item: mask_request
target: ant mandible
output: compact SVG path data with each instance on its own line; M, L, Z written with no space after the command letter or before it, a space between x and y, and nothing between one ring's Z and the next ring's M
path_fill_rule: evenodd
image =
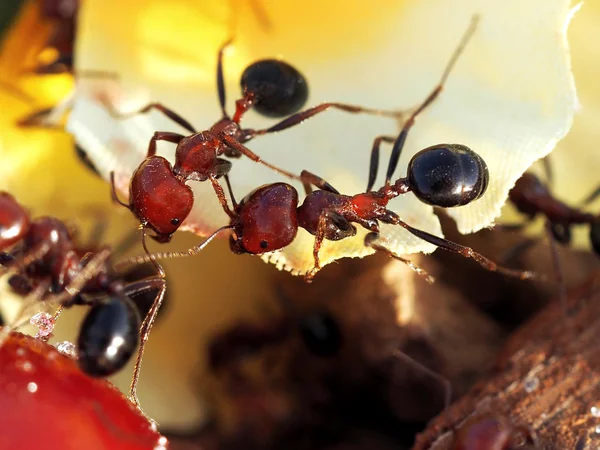
M131 210L145 228L150 228L156 233L151 237L159 242L168 242L191 211L194 199L191 188L187 185L187 181L210 181L223 209L232 220L237 214L229 208L223 189L217 179L224 176L233 202L233 197L228 175L231 169L231 162L219 156L237 158L243 155L291 179L299 179L299 177L264 161L243 144L257 136L284 130L328 109L333 108L353 113L366 113L385 116L401 117L402 113L385 111L338 103L324 103L300 112L296 112L306 103L308 95L307 83L302 74L289 64L273 59L257 61L246 68L241 78L243 97L237 100L235 114L231 118L225 109L226 97L222 62L225 48L231 44L230 40L219 49L217 65L217 89L222 118L209 129L199 132L185 119L160 103L152 103L131 114L119 114L107 105L111 115L122 118L156 109L191 133L187 136L172 132L155 132L149 142L147 157L133 173L130 184L130 205L118 200L114 181L114 173L110 173L114 200ZM289 117L268 128L259 130L241 128L240 122L244 114L252 108L267 117ZM176 144L175 161L173 167L165 158L156 155L157 141L166 141Z
M90 305L91 309L82 323L78 339L78 363L82 370L92 376L104 377L117 372L127 363L139 345L129 397L139 407L136 391L144 348L151 327L166 291L165 276L161 266L154 261L154 266L158 274L133 282L125 282L124 277L113 272L108 262L112 250L104 246L92 252L77 245L67 225L55 217L41 217L32 219L27 211L8 193L0 191L0 259L3 269L12 274L9 284L21 295L32 294L27 299L47 301L59 305L59 310L78 304ZM129 297L150 290L159 290L153 305L142 324L136 307ZM12 328L22 325L29 306L26 301L21 315ZM6 327L2 333L5 339L11 327Z
M481 197L487 188L489 175L486 164L480 156L464 145L456 144L443 144L432 146L417 153L408 163L408 175L391 184L390 180L396 168L405 140L418 115L438 96L453 66L476 28L477 18L475 16L445 70L439 83L421 105L410 115L394 143L384 186L377 191L370 191L377 171L378 154L381 137L376 138L371 157L368 192L350 196L341 194L325 180L307 171L302 171L301 177L308 194L302 205L298 208L298 193L290 184L276 183L263 186L252 192L238 204L234 204L234 215L228 225L217 230L202 243L184 252L161 252L148 257L131 258L129 262L141 262L155 259L188 256L197 254L220 232L231 229L230 247L234 253L262 254L284 248L295 239L299 226L315 236L313 255L315 263L313 269L306 274L306 280L310 282L320 268L319 251L324 239L335 241L356 235L357 230L353 223L357 223L371 232L366 236L365 244L379 251L383 251L407 264L423 276L424 271L375 242L379 234L379 222L401 226L417 237L438 247L473 259L488 270L523 279L536 277L532 272L508 269L500 266L472 249L412 227L400 219L398 215L385 207L391 199L412 191L419 200L427 204L446 208L465 205ZM311 192L311 184L320 189Z

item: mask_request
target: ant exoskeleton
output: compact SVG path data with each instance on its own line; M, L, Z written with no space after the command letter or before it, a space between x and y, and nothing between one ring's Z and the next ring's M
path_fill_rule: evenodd
M315 236L313 251L314 267L305 275L308 282L320 268L319 251L324 239L335 241L356 235L355 222L370 231L365 240L365 245L387 253L408 264L420 274L425 272L375 242L379 234L379 223L399 225L415 236L438 247L473 259L488 270L525 279L534 277L534 273L504 268L469 248L410 226L386 206L391 199L412 191L420 201L430 205L447 208L465 205L481 197L487 189L489 175L486 164L480 156L466 146L458 144L440 144L421 150L410 160L406 177L390 183L408 134L419 114L438 97L451 70L475 29L476 16L447 65L439 83L420 106L410 115L394 143L386 175L385 185L377 191L371 191L377 171L380 136L376 139L372 151L367 192L351 196L341 194L325 180L307 171L302 171L300 177L308 193L302 205L298 207L298 193L291 185L284 183L269 184L256 189L236 205L229 225L218 229L201 244L184 252L157 253L153 256L130 259L139 262L159 258L187 256L199 253L212 238L222 231L231 229L230 247L234 253L262 254L284 248L295 239L299 226ZM311 184L319 188L311 193Z
M456 430L453 442L449 450L537 450L535 435L529 429L523 426L516 426L510 423L506 420L492 417L479 417L469 421Z
M527 216L527 222L534 220L538 216L543 216L546 221L546 229L549 237L554 268L559 286L561 291L560 296L564 304L566 294L560 262L554 241L564 245L569 244L571 240L571 226L585 224L589 225L589 236L592 247L597 256L600 256L600 217L570 206L554 197L547 186L533 173L526 172L518 180L509 193L509 199L516 209ZM538 240L532 239L526 241L509 252L507 259L512 259L518 254L524 252ZM593 202L600 194L600 189L596 189L584 200L583 206ZM520 228L524 225L509 225L508 228Z
M366 113L384 116L401 117L402 113L385 111L338 103L324 103L297 113L308 99L308 89L306 81L302 74L289 64L273 59L257 61L246 68L241 78L243 97L237 100L235 114L231 118L225 109L226 97L222 62L224 51L231 41L227 41L219 50L217 66L217 89L222 118L209 129L199 132L186 120L160 103L152 103L131 114L119 114L107 105L112 115L121 118L156 109L192 134L186 136L172 132L155 132L150 140L147 156L133 174L130 183L130 205L117 199L114 176L111 172L114 199L137 215L144 228L150 228L156 233L151 237L159 242L168 242L191 211L194 200L192 190L186 183L190 181L210 181L224 211L233 220L237 214L229 208L224 191L217 179L223 177L227 183L232 200L235 205L228 175L231 169L231 162L220 157L238 158L243 155L291 179L299 179L299 177L264 161L243 144L257 136L284 130L328 109L333 108L353 113ZM262 115L273 117L288 117L269 128L257 130L242 128L240 122L244 114L253 108ZM176 144L175 161L173 166L163 157L156 155L157 141L166 141Z
M91 251L77 245L70 230L64 222L52 217L31 218L28 212L8 193L0 191L0 262L5 271L11 274L9 284L20 294L35 302L42 301L58 305L59 309L77 304L91 305L91 309L82 323L78 339L78 364L88 375L104 377L120 370L129 360L138 347L138 354L129 395L132 401L139 407L136 390L144 347L151 327L164 296L166 288L164 272L159 264L154 264L157 274L132 282L124 282L124 276L114 273L109 264L109 258L113 252L107 247L101 247ZM156 299L142 324L136 307L129 297L150 290L157 290ZM32 305L26 301L22 313L13 326L20 326Z

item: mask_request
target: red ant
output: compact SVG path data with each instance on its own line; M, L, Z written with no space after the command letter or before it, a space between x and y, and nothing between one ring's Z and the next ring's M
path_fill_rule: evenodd
M558 252L554 244L555 241L565 245L571 242L571 227L575 225L586 224L590 227L589 236L592 247L596 255L600 256L600 217L570 206L554 197L547 186L534 174L527 172L519 179L509 193L509 199L519 212L527 215L527 222L532 221L537 215L545 217L547 233L549 237L554 268L561 291L561 301L565 302L566 294L560 262L558 256ZM511 259L526 250L538 240L531 239L516 247L508 253L506 259ZM583 205L587 205L596 199L600 194L599 187L584 200ZM508 225L509 228L522 228L524 225Z
M114 200L132 211L139 219L143 227L152 229L156 234L151 237L159 242L168 242L191 211L194 199L191 188L185 184L189 181L210 181L223 209L232 220L238 215L229 208L223 189L217 179L224 176L233 200L228 174L231 169L231 162L220 157L238 158L243 155L287 177L295 179L299 177L264 161L243 144L257 136L284 130L328 109L334 108L353 113L365 113L398 117L403 114L396 112L389 112L338 103L324 103L297 113L307 100L308 90L306 81L302 74L290 65L278 60L261 60L250 65L242 74L241 81L243 96L237 100L235 114L230 118L225 109L226 99L222 63L224 50L232 41L228 41L219 49L217 65L217 89L222 118L209 129L199 132L186 120L160 103L151 103L133 115L156 109L193 134L186 136L172 132L155 132L150 141L147 156L133 174L130 183L130 205L117 199L113 173L111 179ZM240 122L244 114L252 108L263 115L271 117L289 117L266 129L257 130L242 128ZM157 141L166 141L176 144L175 161L173 167L165 158L156 155ZM130 116L111 111L113 115L121 118Z
M324 239L335 241L356 235L357 230L353 223L357 223L370 231L365 240L366 245L409 264L411 268L423 275L423 271L375 242L379 234L379 222L401 226L417 237L438 247L473 259L488 270L525 279L534 277L534 273L509 269L500 266L469 248L412 227L400 219L398 215L385 207L391 199L412 191L418 199L427 204L445 208L465 205L481 197L488 187L488 169L482 158L466 146L458 144L440 144L425 149L417 153L409 162L407 176L391 184L390 180L395 170L408 133L414 124L416 116L437 98L451 70L475 29L476 22L475 18L452 56L439 83L420 106L411 114L394 142L384 186L377 191L370 191L378 168L379 143L390 138L376 137L371 155L370 171L367 192L351 196L341 194L325 180L307 171L303 171L300 177L308 193L302 205L298 208L298 193L290 184L276 183L263 186L252 192L239 203L235 204L230 224L217 230L201 244L184 252L158 253L149 257L134 258L129 261L141 262L159 258L188 256L197 254L221 231L232 229L233 233L230 239L230 248L235 253L263 254L284 248L295 239L299 226L315 236L313 254L315 263L313 269L305 275L308 282L320 268L319 251ZM320 190L312 191L310 185L316 186Z
M457 430L450 450L535 450L536 448L536 440L531 431L525 427L521 426L515 426L506 421L491 417L481 417L471 421Z
M28 212L8 193L0 191L0 263L5 270L13 274L9 282L20 295L30 294L29 300L40 300L59 305L59 310L78 304L90 305L91 309L81 325L78 340L78 363L82 370L92 376L102 377L115 373L127 363L140 343L129 397L139 407L136 390L144 347L152 322L165 294L166 286L164 274L161 265L153 264L158 274L132 282L124 281L125 276L115 274L107 263L112 251L106 246L91 252L77 245L70 230L64 222L52 217L31 218ZM129 297L150 290L158 290L153 306L140 326L139 313ZM14 326L20 326L24 318L20 316ZM26 301L22 316L26 313L29 306ZM10 330L6 326L4 337Z

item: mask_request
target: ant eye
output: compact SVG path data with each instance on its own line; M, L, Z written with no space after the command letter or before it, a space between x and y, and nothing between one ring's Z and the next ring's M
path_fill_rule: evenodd
M78 338L78 364L82 370L92 377L104 377L115 373L124 367L137 348L139 337L140 318L136 309L128 297L113 297L91 308L82 324Z
M331 356L338 352L341 346L342 340L341 333L338 324L329 314L323 313L311 315L303 319L300 325L300 332L304 342L311 352L319 356Z
M259 244L262 249L267 249L268 247L268 242L265 240L261 240L260 244Z
M254 109L265 117L284 117L299 111L308 99L308 87L304 76L292 66L284 62L272 59L256 61L245 69L241 78L241 85L243 93L252 92L256 95Z
M175 226L179 225L180 221L181 220L177 218L173 218L171 219L171 223L174 227Z
M489 178L488 169L484 160L476 153L464 145L456 144L442 144L427 148L417 153L410 161L408 167L408 178L409 186L419 200L430 205L442 207L455 207L465 205L481 197L487 189Z
M592 223L590 229L590 238L592 245L593 248L596 255L600 256L600 223Z

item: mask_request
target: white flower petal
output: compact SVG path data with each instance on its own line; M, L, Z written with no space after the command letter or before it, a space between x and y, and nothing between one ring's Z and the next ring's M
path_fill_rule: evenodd
M450 9L444 0L402 3L394 10L379 11L376 21L361 21L361 32L350 26L362 2L344 2L349 21L333 24L315 12L310 23L283 17L280 3L269 8L275 26L271 33L245 32L253 18L240 23L238 39L224 60L229 109L239 94L239 75L245 66L258 58L282 56L306 74L311 88L310 104L339 101L389 109L409 108L422 101L434 86L473 14L481 15L480 25L457 65L439 99L418 120L407 141L396 176L405 176L407 160L420 149L443 142L466 144L482 155L490 169L490 186L485 196L473 204L450 211L462 232L474 231L492 224L514 182L533 161L547 154L569 128L576 102L564 33L569 10L568 0L503 1L483 0L456 0ZM137 11L132 5L124 16L111 16L108 28L106 15L116 1L90 1L85 4L78 58L82 67L119 71L124 87L142 82L152 100L165 103L203 130L220 118L214 83L217 46L227 38L226 21L170 10L153 0ZM320 175L348 195L365 189L370 148L375 135L397 135L399 126L388 119L330 111L285 132L258 138L248 146L266 161L297 173L304 168ZM127 193L127 179L145 154L152 131L182 131L157 113L119 121L102 112L87 89L81 91L68 126L104 174L116 169L119 188ZM196 195L195 208L183 227L204 235L228 222L209 185L191 182ZM240 198L260 185L281 179L269 170L244 158L234 162L231 176L234 190ZM300 274L312 266L312 238L302 230L292 246L264 258ZM413 226L441 236L440 225L430 209L409 194L389 206ZM382 227L382 237L391 250L399 254L433 250L433 246L415 238L398 227ZM322 265L344 256L363 256L372 250L364 248L361 232L356 238L324 245L321 253ZM250 112L244 124L255 129L274 123ZM164 27L151 34L144 28L155 15L164 13ZM159 145L159 153L172 159L174 145ZM135 109L117 99L115 107L124 111ZM389 146L383 146L381 160L384 171ZM338 36L329 34L332 26ZM177 17L175 29L170 21Z

